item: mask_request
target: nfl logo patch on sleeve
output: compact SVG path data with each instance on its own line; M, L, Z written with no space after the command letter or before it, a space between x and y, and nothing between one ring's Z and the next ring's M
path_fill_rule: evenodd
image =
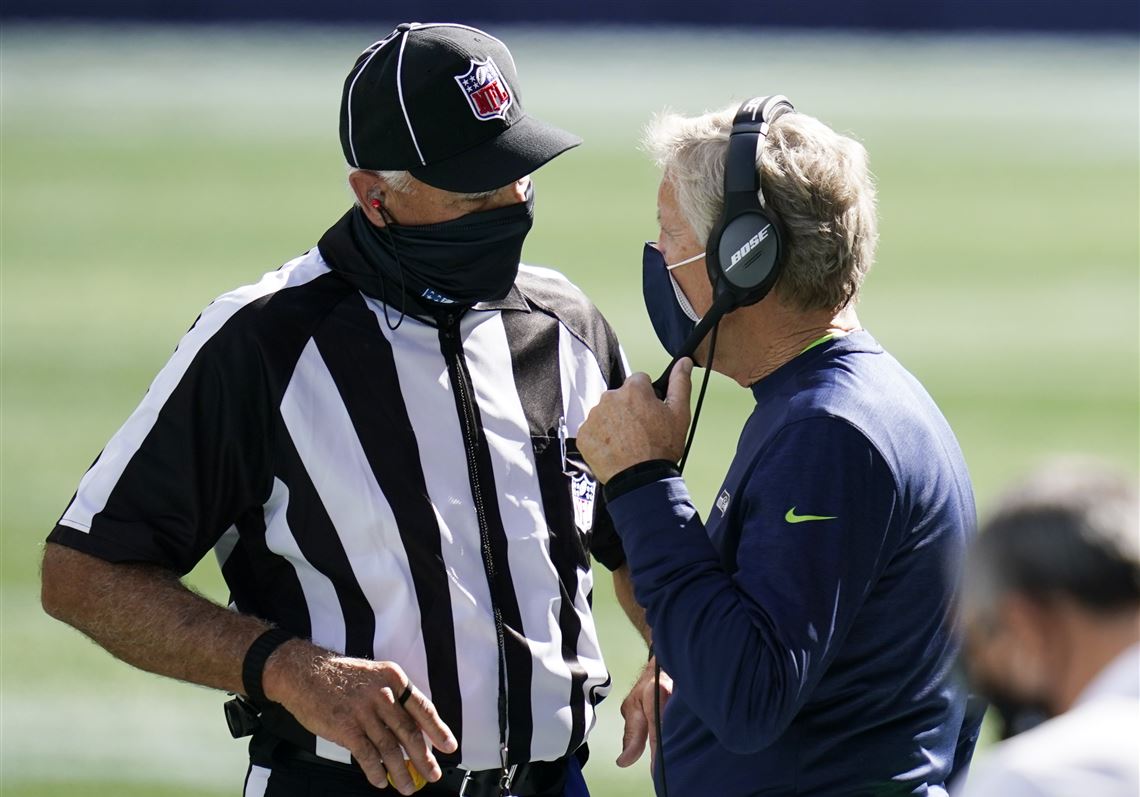
M580 473L572 475L571 486L576 526L584 534L590 532L594 521L594 511L596 488L596 482L585 474Z
M508 87L493 59L489 57L484 61L471 60L469 71L454 78L462 90L476 118L484 121L496 118L504 119L506 111L512 103L512 97Z
M716 507L723 516L726 512L731 500L731 496L728 490L723 490L716 502Z

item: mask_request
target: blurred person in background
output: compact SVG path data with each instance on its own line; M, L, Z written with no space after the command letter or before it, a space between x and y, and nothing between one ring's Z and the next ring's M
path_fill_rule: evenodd
M589 408L627 373L617 339L596 309L562 274L520 265L521 246L533 222L532 172L581 140L523 113L514 60L502 41L465 25L403 24L361 54L343 84L341 142L356 203L309 252L211 304L194 324L139 406L91 467L49 538L43 560L42 605L120 658L149 671L243 695L226 706L232 734L252 736L245 797L373 794L390 781L402 792L456 797L583 795L587 735L610 684L591 610L591 554L615 572L615 590L637 619L620 545L589 475L577 463L573 440ZM188 590L179 580L213 548L231 594L230 611Z
M609 509L625 548L637 599L646 609L655 656L621 708L626 721L625 747L617 763L627 766L640 756L654 721L654 664L662 667L663 737L656 743L654 773L658 794L738 796L765 794L856 795L944 795L950 778L968 767L981 719L967 712L967 690L953 672L960 646L950 616L961 562L976 522L970 478L953 433L928 393L861 325L854 308L878 242L875 188L863 146L789 106L781 116L763 118L759 138L735 159L734 191L761 205L772 227L782 224L782 267L769 294L729 312L695 352L695 362L724 374L754 395L755 402L714 505L702 519L678 470L690 424L690 359L680 359L661 402L643 373L604 395L580 432L579 447L604 487ZM720 301L722 282L741 254L778 245L768 226L715 268L705 261L721 252L714 239L730 188L725 165L737 137L760 124L750 106L757 101L692 118L664 114L650 126L646 145L663 171L658 196L659 238L644 251L646 308L666 349L676 357L696 324Z
M1041 713L1052 718L996 746L979 764L966 787L968 797L1136 797L1140 792L1140 508L1135 481L1094 462L1070 460L1048 464L1004 495L970 551L961 614L966 630L966 657L973 682L1001 714L1007 735L1016 730L1019 717Z

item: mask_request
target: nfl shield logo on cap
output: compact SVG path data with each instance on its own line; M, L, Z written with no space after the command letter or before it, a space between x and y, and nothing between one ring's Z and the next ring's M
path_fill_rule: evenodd
M476 118L484 121L496 118L502 119L513 101L508 87L493 59L489 57L485 60L471 60L469 70L465 73L454 78L462 90Z

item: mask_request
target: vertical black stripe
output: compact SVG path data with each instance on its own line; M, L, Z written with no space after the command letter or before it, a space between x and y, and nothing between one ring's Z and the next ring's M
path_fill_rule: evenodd
M272 414L265 420L272 433L264 435L266 444L272 446L272 469L267 475L256 509L251 509L235 522L242 536L230 559L243 547L254 572L249 580L228 581L241 608L249 601L257 601L267 619L312 638L310 612L294 567L283 558L269 551L265 543L264 501L269 499L275 475L291 489L287 520L304 556L337 585L344 581L340 573L347 573L349 582L356 586L347 567L345 553L340 549L340 564L318 564L321 560L311 540L321 535L340 545L330 521L306 473L280 416L280 403L292 379L295 368L313 329L348 295L353 295L351 288L331 272L300 285L290 286L258 300L238 312L251 318L245 332L251 336L263 360L247 377L263 379L271 398ZM315 753L315 737L278 703L265 708L261 718L266 731L305 750ZM369 643L373 635L375 617L362 595L353 596L338 586L337 592L346 623L346 647L350 652L359 647L351 628L357 617L364 617ZM316 526L311 531L300 524L308 520L299 507L300 503L316 502L312 512Z
M289 490L289 501L286 513L289 529L305 559L332 582L340 604L345 624L345 655L371 659L375 630L375 614L356 580L335 528L282 421L279 417L276 438L276 459L281 480ZM315 753L315 736L305 728L280 704L270 704L264 708L261 717L263 726L269 734Z
M319 572L333 583L343 614L346 632L344 654L352 657L372 659L373 655L376 619L373 611L355 576L336 529L282 421L277 437L277 459L281 473L281 480L289 490L289 500L286 515L289 527L304 558ZM321 463L309 463L318 468Z
M298 788L296 781L287 774L276 768L272 768L266 782L266 789L262 797L300 797L303 791L309 791L304 787Z
M603 316L586 296L572 286L558 279L547 277L524 270L520 272L517 285L530 304L546 314L559 319L569 332L594 353L604 378L611 389L619 387L624 381L625 375L617 337Z
M457 411L466 430L468 466L472 492L481 526L480 532L488 548L484 562L493 609L498 612L505 627L502 642L508 690L509 763L524 763L530 760L533 725L531 698L533 659L523 626L508 559L508 543L500 512L491 456L480 413L471 384L471 378L459 336L459 321L455 318L440 326L440 346L447 364Z
M619 344L612 329L588 298L571 286L560 280L524 270L519 273L517 286L531 306L542 313L558 320L569 333L593 353L608 387L615 390L625 381L626 375ZM590 537L590 549L595 559L612 571L624 564L625 558L620 539L605 508L604 498L598 489L596 497L595 518Z
M582 628L574 603L579 581L579 568L589 568L585 549L574 523L574 511L568 478L564 475L560 444L557 437L563 412L560 358L550 354L559 352L559 325L557 320L541 312L523 313L511 312L502 315L511 355L515 385L533 438L537 477L550 539L550 553L559 581L561 599L558 619L562 643L562 656L571 674L571 686L568 698L572 720L571 733L566 753L570 754L582 744L585 736L585 686L587 674L577 655L577 647Z
M313 337L353 424L376 481L390 505L406 553L420 611L431 697L444 722L462 745L462 707L453 616L448 578L443 559L439 526L427 490L416 439L403 398L391 346L377 328L374 316L359 299L345 303L337 317L329 319ZM452 755L436 754L445 767L459 761L459 752Z
M563 401L559 352L559 322L545 313L536 312L526 313L508 312L501 315L511 356L515 386L527 419L531 435L537 437L557 435L558 423L563 414Z
M246 513L235 524L239 532L239 538L222 568L222 574L227 584L231 585L231 599L241 613L253 615L274 623L306 639L312 636L311 619L300 582L293 566L284 558L269 550L265 541L265 524L263 508L259 507Z

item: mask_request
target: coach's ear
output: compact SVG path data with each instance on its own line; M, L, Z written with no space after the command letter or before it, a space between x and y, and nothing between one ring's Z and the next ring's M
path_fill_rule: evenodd
M354 170L349 175L349 182L358 203L368 218L374 225L383 227L386 223L380 210L381 206L385 204L388 191L387 185L382 177L376 173L364 170Z

